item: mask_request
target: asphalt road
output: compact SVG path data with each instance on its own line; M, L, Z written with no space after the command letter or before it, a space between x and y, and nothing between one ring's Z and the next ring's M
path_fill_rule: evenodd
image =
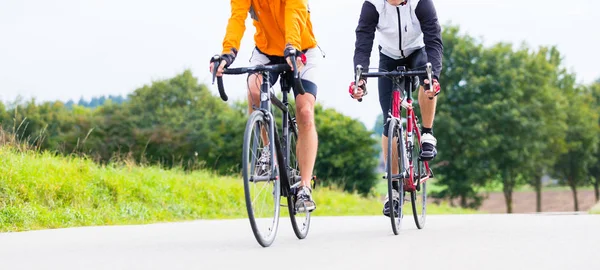
M299 241L294 235L288 218L282 215L277 238L271 247L263 248L255 241L247 220L219 220L127 226L87 227L0 234L0 269L209 269L445 269L528 269L600 269L600 215L570 214L514 214L429 216L424 230L417 230L413 220L405 217L401 234L397 236L392 235L389 219L383 216L367 217L314 217L308 237Z

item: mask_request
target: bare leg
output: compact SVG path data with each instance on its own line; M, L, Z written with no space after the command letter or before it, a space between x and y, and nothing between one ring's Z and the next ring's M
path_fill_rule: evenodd
M424 92L423 87L420 87L418 92L418 98L419 104L421 111L422 123L421 123L424 128L432 128L434 120L435 113L437 100L437 97L434 97L431 101Z
M392 174L398 174L399 169L398 166L397 140L394 140L392 148ZM387 164L388 142L388 137L384 135L382 135L382 147L384 155L384 160L385 164Z
M262 76L253 74L248 77L248 84L249 88L248 95L248 114L250 114L254 111L253 107L260 107L260 86L262 82ZM261 130L261 136L263 141L263 145L268 146L269 142L268 141L268 137L267 130L263 127Z
M297 118L299 134L296 149L296 153L300 168L301 186L310 187L311 180L317 153L318 143L318 138L314 121L314 109L315 97L311 94L308 93L303 95L298 95L296 98Z

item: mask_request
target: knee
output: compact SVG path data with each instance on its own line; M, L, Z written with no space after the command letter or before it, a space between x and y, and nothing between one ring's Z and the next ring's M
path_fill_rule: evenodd
M297 121L300 127L310 127L314 126L314 110L313 106L307 105L305 106L299 107L297 113Z
M261 78L254 74L250 76L249 76L247 81L248 87L249 92L254 96L258 96L260 92L260 86L262 81Z

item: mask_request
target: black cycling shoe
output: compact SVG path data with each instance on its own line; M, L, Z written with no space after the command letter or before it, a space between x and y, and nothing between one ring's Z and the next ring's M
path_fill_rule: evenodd
M436 146L437 141L433 135L429 133L424 133L421 138L422 145L421 146L420 155L420 159L423 161L428 161L432 160L436 157L437 153Z
M398 211L397 211L399 203L400 195L395 189L393 192L393 197L392 199L394 212L395 216L398 216ZM389 217L390 212L390 208L389 199L386 195L386 202L384 203L383 214L384 215L388 217Z
M437 153L437 151L434 145L427 143L423 143L420 155L420 159L424 161L428 161L432 160L436 157Z

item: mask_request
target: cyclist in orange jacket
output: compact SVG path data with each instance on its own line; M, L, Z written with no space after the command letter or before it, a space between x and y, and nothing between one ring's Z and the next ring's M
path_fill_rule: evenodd
M289 53L293 48L297 53L297 64L306 94L300 96L294 89L299 133L296 151L300 169L301 182L297 197L296 210L301 212L312 211L317 207L312 197L310 184L318 147L318 138L314 121L314 105L316 100L317 90L316 80L318 65L321 55L317 49L317 43L313 33L309 7L306 0L231 0L231 15L229 19L223 44L222 61L218 67L217 76L222 76L223 69L232 64L235 59L240 48L240 43L245 31L245 21L249 13L256 31L254 36L255 46L250 59L250 66L258 65L290 63ZM252 104L260 107L260 85L263 76L253 74L248 77L249 90L248 97L249 114L252 112ZM263 149L259 162L269 164L270 152L268 146ZM271 85L275 84L278 78L277 74L270 74ZM214 67L212 63L210 67L211 73Z

